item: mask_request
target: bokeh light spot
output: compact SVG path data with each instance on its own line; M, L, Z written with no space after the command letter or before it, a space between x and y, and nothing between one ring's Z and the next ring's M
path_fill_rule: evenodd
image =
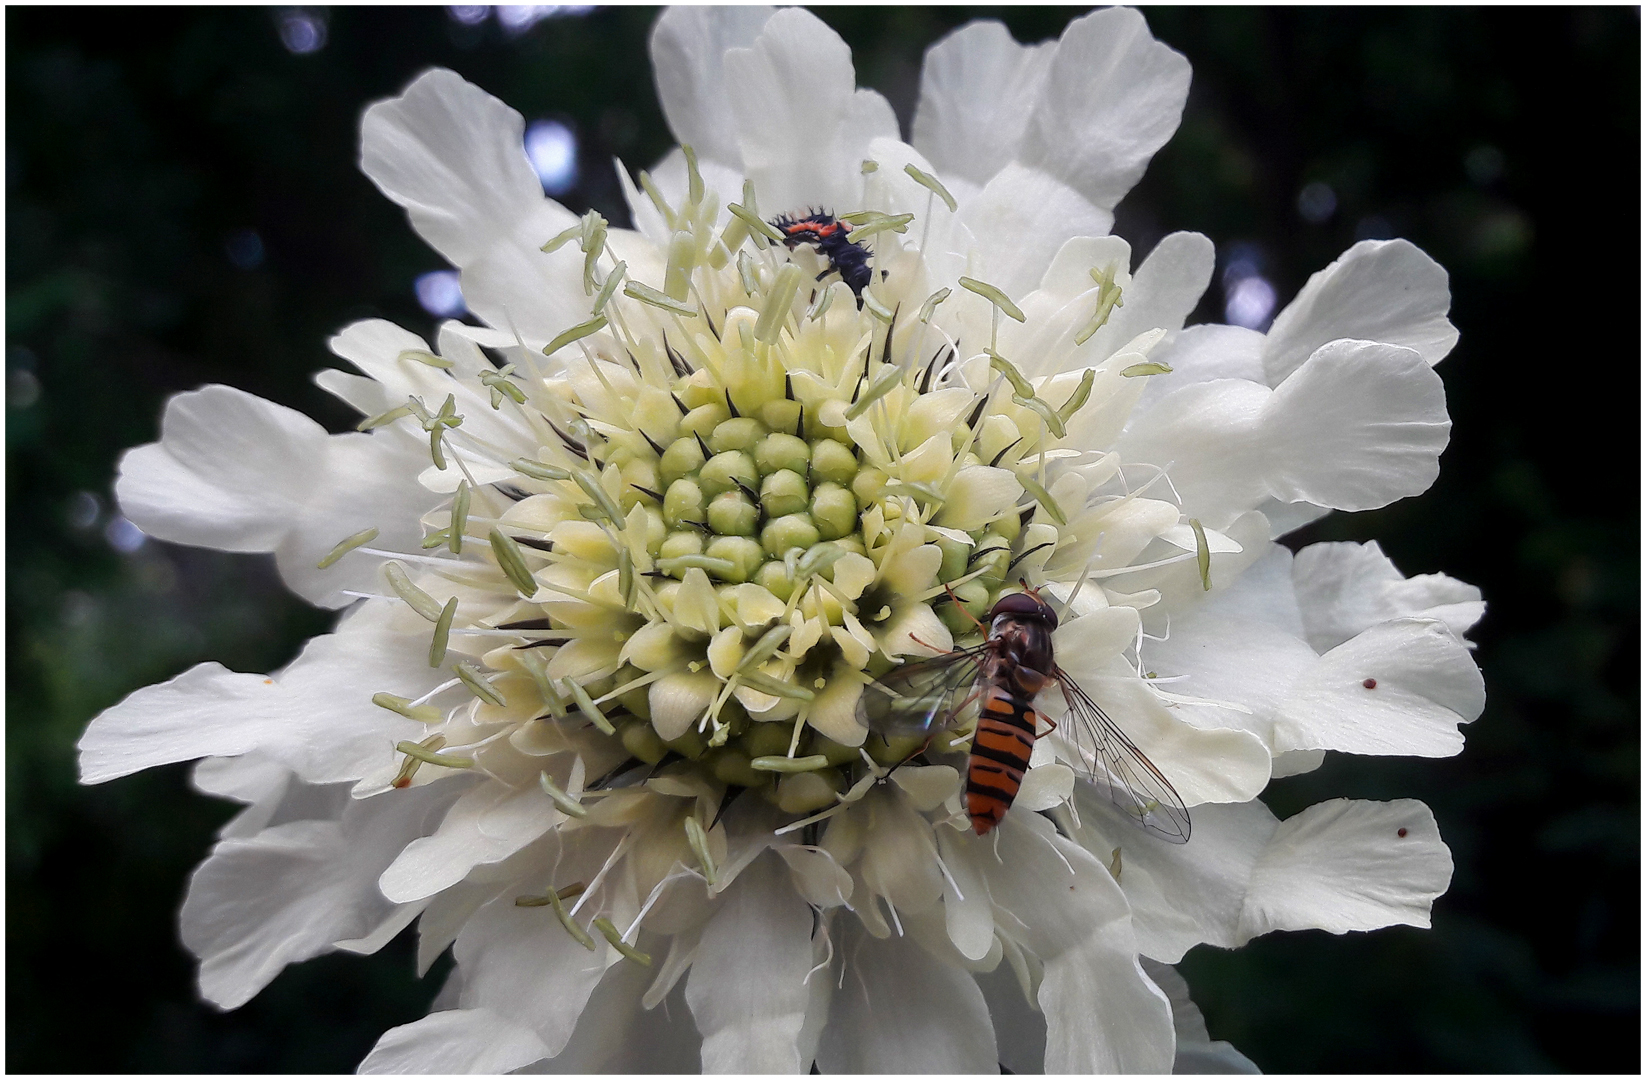
M102 516L103 509L101 501L93 492L83 490L75 493L70 499L67 516L71 526L79 531L94 528Z
M105 539L116 551L127 554L134 553L142 547L148 538L132 521L122 516L116 516L109 522L104 531Z
M317 52L325 46L327 38L327 20L323 13L303 8L284 8L276 10L275 16L282 44L288 51L298 55L307 55Z
M1319 180L1305 185L1299 193L1297 204L1300 215L1307 221L1313 224L1321 224L1331 218L1337 207L1337 197L1331 186Z
M415 280L414 288L419 304L429 313L440 317L455 318L465 313L467 309L462 293L458 273L452 270L439 270L422 274Z
M564 193L576 185L578 174L577 138L568 126L556 120L538 120L529 125L524 136L524 144L527 155L546 193L553 195Z

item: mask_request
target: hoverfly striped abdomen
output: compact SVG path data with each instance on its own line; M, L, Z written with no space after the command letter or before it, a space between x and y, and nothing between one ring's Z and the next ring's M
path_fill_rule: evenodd
M1106 792L1113 807L1132 822L1170 843L1186 842L1191 826L1186 808L1169 781L1055 661L1051 636L1058 625L1058 614L1033 591L1003 595L990 610L984 643L898 667L864 690L858 716L871 729L886 734L931 736L949 725L969 702L978 701L979 712L966 769L966 811L975 833L983 836L997 826L1019 795L1044 718L1049 731L1057 726L1035 708L1036 696L1050 683L1057 682L1068 709L1065 754L1073 755L1089 783Z

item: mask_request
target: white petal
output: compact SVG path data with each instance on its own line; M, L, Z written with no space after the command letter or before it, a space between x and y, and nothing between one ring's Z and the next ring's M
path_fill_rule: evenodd
M1038 815L1008 815L1000 825L999 864L984 862L994 903L1016 915L1026 927L1023 943L1045 963L1038 999L1047 1021L1047 1073L1162 1072L1170 1067L1174 1045L1169 1002L1140 968L1130 912L1118 885L1091 853L1058 835L1049 823Z
M1391 925L1430 926L1430 906L1450 883L1453 864L1428 807L1414 799L1383 802L1339 799L1317 804L1283 822L1257 862L1241 917L1240 934L1247 938L1275 930L1323 929L1335 933L1370 930Z
M284 582L298 594L324 607L344 607L358 598L344 593L380 591L381 569L387 559L362 552L351 553L324 571L315 565L341 540L371 527L380 530L371 547L393 551L420 552L422 536L420 517L444 499L417 482L427 446L412 446L400 432L392 439L385 433L348 433L327 438L322 466L312 477L307 502L274 554Z
M1274 387L1304 363L1317 348L1335 339L1350 338L1391 343L1416 350L1429 366L1440 362L1455 345L1459 334L1447 319L1450 301L1447 271L1408 240L1358 242L1334 263L1313 275L1296 297L1276 318L1265 341L1263 361L1268 383Z
M1321 347L1276 389L1264 409L1263 428L1272 448L1268 476L1269 492L1287 502L1306 501L1343 510L1373 509L1426 490L1438 474L1438 459L1450 436L1443 384L1419 353L1402 347L1362 341L1335 341Z
M1161 239L1138 268L1120 306L1112 312L1109 321L1091 339L1101 352L1110 352L1148 330L1160 328L1176 332L1198 304L1210 281L1215 261L1214 245L1206 236L1192 232L1174 232Z
M994 1035L984 997L968 970L939 961L907 935L877 941L859 927L847 923L838 949L851 958L843 984L833 993L829 1022L819 1045L818 1067L826 1073L906 1074L911 1073L999 1073Z
M348 804L340 821L300 821L275 826L252 837L225 839L193 874L180 918L184 943L201 959L201 995L223 1009L238 1008L267 985L285 965L330 951L335 940L363 935L389 915L392 906L375 888L376 877L406 843L421 834L426 814L448 805L452 792L426 788Z
M1293 565L1293 576L1310 644L1322 652L1336 646L1378 622L1404 616L1439 619L1460 638L1485 612L1479 589L1438 573L1405 579L1373 540L1364 544L1341 542L1315 544L1301 550Z
M733 48L724 55L725 80L739 134L739 143L746 174L755 181L763 212L776 213L811 205L838 207L855 202L862 189L860 164L870 138L899 136L894 114L877 93L857 90L850 50L833 30L811 13L790 7L771 16L750 48Z
M231 388L212 386L172 398L166 406L160 442L131 450L123 457L116 491L125 512L143 531L165 540L232 551L275 551L283 577L297 593L323 606L340 607L354 601L340 590L369 591L383 559L355 552L325 572L314 564L345 537L372 527L380 529L374 547L418 551L421 538L418 519L440 499L415 481L424 458L399 432L328 434L305 415Z
M115 491L125 514L146 533L162 540L239 552L273 551L298 519L323 456L327 434L320 425L303 414L230 387L214 385L170 398L162 416L160 442L132 449L122 457Z
M1075 774L1067 765L1050 763L1029 769L1024 775L1021 787L1013 805L1028 811L1043 811L1065 802L1071 797L1074 786Z
M1261 333L1241 327L1218 324L1203 324L1184 328L1165 342L1151 354L1151 358L1171 368L1171 374L1149 378L1147 387L1137 407L1139 417L1173 390L1189 384L1224 379L1237 379L1261 384L1265 381L1261 359L1264 337Z
M1167 995L1172 1005L1174 1025L1177 1037L1177 1051L1173 1069L1174 1075L1235 1074L1256 1074L1261 1071L1226 1041L1212 1041L1207 1031L1203 1014L1191 999L1187 983L1175 969L1167 965L1145 960L1143 968Z
M590 952L569 935L552 914L543 909L515 906L511 890L480 909L466 924L456 940L455 955L465 978L460 1000L464 1008L485 1007L536 1032L552 1055L563 1050L587 1001L614 954L604 940L595 934L596 951ZM600 865L583 859L581 868L562 863L561 872L587 882Z
M727 49L751 47L775 9L764 6L741 7L672 7L665 10L654 26L649 44L659 99L670 128L680 143L692 146L700 160L741 167L742 157L724 70L724 55ZM722 198L737 198L741 192L721 191Z
M1114 865L1117 851L1121 886L1130 904L1140 947L1147 956L1174 964L1192 947L1203 942L1230 949L1243 942L1238 931L1244 901L1254 865L1279 823L1261 801L1197 807L1192 811L1193 829L1187 844L1170 844L1136 827L1094 789L1083 784L1075 791L1080 827L1071 831L1075 839L1104 863Z
M1322 347L1279 388L1271 392L1256 383L1230 379L1188 384L1165 397L1131 423L1118 449L1125 458L1167 466L1189 514L1218 529L1271 495L1285 502L1309 502L1346 510L1372 509L1426 489L1438 473L1438 459L1451 430L1440 380L1415 351L1372 342L1336 341Z
M425 727L371 704L370 696L382 687L413 695L434 685L426 662L389 646L383 623L389 604L367 605L346 616L337 633L312 639L298 659L276 678L231 672L216 663L201 664L167 682L139 690L92 721L79 743L82 783L98 783L157 765L209 756L233 756L257 750L286 765L312 784L359 779L401 739L421 738Z
M462 271L461 285L466 306L493 326L518 334L534 349L584 316L580 256L568 247L549 255L538 250L543 243L575 222L576 216L543 195L541 184L525 155L521 114L449 71L437 69L424 73L400 96L369 107L362 122L361 168L389 198L406 208L415 231Z
M361 168L387 197L406 208L416 232L457 266L464 266L493 243L506 236L545 202L541 185L524 152L521 114L449 70L432 69L417 77L399 97L378 102L366 110L361 125Z
M1478 718L1484 706L1484 682L1468 650L1440 622L1404 618L1379 624L1330 651L1295 681L1275 720L1276 749L1333 749L1354 753L1449 757L1462 749L1463 737L1457 726Z
M987 955L994 943L994 922L987 883L982 872L960 846L959 833L951 829L941 828L936 830L939 853L949 871L944 883L944 911L946 927L956 949L969 960L980 960Z
M610 966L585 1007L570 1041L559 1055L534 1067L531 1072L574 1074L696 1073L700 1069L698 1037L680 988L669 994L662 1008L642 1008L642 997L653 976L653 969L626 962ZM642 935L642 951L653 951L651 939Z
M1105 235L1113 225L1112 213L1099 208L1068 183L1044 171L1013 161L993 177L975 199L961 208L960 217L974 237L983 278L1013 297L1021 297L1037 286L1060 248L1072 237ZM970 293L957 299L988 316L987 301Z
M704 930L698 956L689 976L685 994L698 1028L703 1034L702 1067L704 1072L801 1073L809 1063L800 1061L796 1045L805 1017L809 994L805 980L812 963L811 910L794 890L782 861L771 853L753 861L722 895L719 907Z
M1082 657L1059 656L1059 660L1071 677L1087 691L1152 763L1162 771L1189 807L1206 802L1242 802L1254 797L1266 784L1270 775L1270 753L1264 742L1248 732L1232 730L1204 730L1192 726L1165 706L1120 658L1088 669ZM1066 708L1055 692L1041 696L1038 705L1062 725L1054 736L1064 748L1083 737L1066 718ZM1077 772L1091 766L1066 749L1059 755L1077 765Z
M810 903L821 908L840 906L848 903L852 890L852 878L828 852L821 849L788 844L775 849L788 865L797 891Z
M1000 1065L1016 1074L1033 1074L1043 1072L1046 1042L1046 1024L1044 1016L1028 1001L1008 965L1001 964L992 971L975 976L988 1004L997 1044Z
M913 120L913 145L941 171L945 181L957 176L980 188L1013 158L1023 133L1022 118L1030 113L1041 93L1056 44L1050 41L1031 46L1019 45L1001 23L993 20L974 20L927 48L921 72L920 96Z
M875 893L885 897L900 910L918 913L931 907L943 893L945 883L937 866L936 851L930 824L916 811L906 797L883 790L870 791L856 812L866 816L863 858L860 867L866 885ZM866 894L862 903L871 902Z
M868 735L867 729L857 718L857 705L863 691L863 682L838 672L830 678L814 700L807 715L807 723L826 737L845 746L861 746Z
M654 683L648 693L648 700L654 725L660 738L666 741L678 738L700 719L719 691L720 684L710 671L702 671L697 673L681 672L665 676Z
M889 620L879 632L882 651L890 657L903 655L920 657L938 655L952 649L953 641L951 633L925 602L908 606Z
M1267 495L1263 416L1272 392L1260 384L1233 378L1187 384L1162 397L1151 409L1134 417L1117 448L1125 461L1144 461L1170 469L1171 482L1182 498L1184 512L1203 521L1208 527L1222 528Z
M453 805L432 835L412 841L382 873L379 884L384 895L397 902L409 902L429 897L463 880L475 866L501 862L565 818L536 784L514 791L492 781L470 789Z
M1186 676L1163 687L1169 692L1202 702L1219 702L1244 707L1249 712L1200 704L1179 706L1186 719L1200 725L1246 729L1269 742L1273 718L1291 687L1319 658L1301 638L1264 622L1223 614L1208 603L1205 610L1194 610L1173 620L1169 640L1147 643L1145 663L1161 677Z
M1080 657L1082 671L1091 670L1107 663L1134 643L1139 629L1140 621L1136 610L1128 607L1111 607L1060 624L1053 635L1054 654L1061 657Z
M499 1074L509 1072L547 1056L547 1048L529 1028L511 1022L487 1009L457 1009L432 1013L415 1022L393 1028L383 1034L357 1071L362 1074Z
M976 465L960 469L947 489L945 502L934 523L967 532L980 528L1011 510L1023 489L1013 473L1005 469Z
M1191 66L1182 55L1153 39L1142 15L1133 9L1111 8L1078 18L1069 24L1058 42L1045 85L1018 152L1018 159L1072 185L1101 210L1111 210L1141 177L1151 156L1175 133L1188 92Z

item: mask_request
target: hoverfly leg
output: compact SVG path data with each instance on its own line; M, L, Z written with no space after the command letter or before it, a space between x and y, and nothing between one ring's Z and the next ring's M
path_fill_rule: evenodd
M979 632L988 635L987 627L968 611L948 583L944 583L944 587L952 602L977 628Z

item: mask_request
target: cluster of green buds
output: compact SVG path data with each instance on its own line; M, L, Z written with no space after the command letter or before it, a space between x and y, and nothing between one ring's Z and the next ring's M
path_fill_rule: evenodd
M671 232L661 289L631 279L610 246L605 221L592 211L543 247L578 246L591 317L559 333L542 351L561 360L551 369L533 356L479 374L464 400L518 420L538 441L497 459L498 428L471 431L441 379L458 378L451 360L416 348L400 356L429 388L361 428L412 420L428 432L435 470L462 469L449 512L427 518L426 556L403 556L430 570L422 588L391 562L386 584L433 627L428 661L473 695L476 719L542 725L575 742L593 771L639 761L671 776L761 791L787 812L809 814L851 797L869 770L896 765L923 744L865 734L853 715L861 687L930 643L922 638L978 641L984 616L1037 552L1043 565L1068 519L1042 483L1048 447L1093 392L1093 371L1046 398L996 348L1000 319L1026 317L999 288L965 277L959 284L993 305L986 385L952 379L956 350L932 324L951 291L942 288L920 303L879 278L853 304L845 283L818 284L815 252L787 250L746 187L726 226L688 150L688 197L671 207L645 175L639 179ZM414 782L419 769L475 767L463 743L447 744L443 725L464 713L380 692L377 704L440 730L403 745L396 787ZM846 212L857 241L897 243L911 216ZM475 481L464 460L496 461L514 472L501 487ZM1119 287L1093 271L1101 290L1095 326L1120 302ZM371 529L341 543L326 565L376 538ZM575 791L548 792L569 816L581 813ZM909 175L954 209L942 186L911 167ZM965 730L937 739L936 752L962 749ZM500 588L488 610L474 587ZM439 579L471 590L461 601Z

